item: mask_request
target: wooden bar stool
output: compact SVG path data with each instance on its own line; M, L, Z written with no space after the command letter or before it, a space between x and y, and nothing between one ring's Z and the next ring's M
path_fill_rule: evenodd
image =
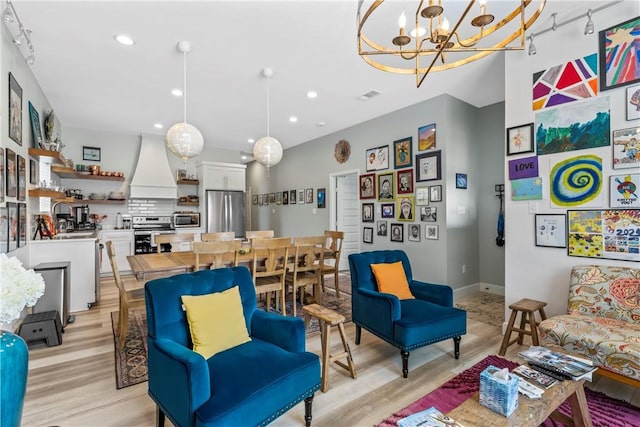
M505 355L507 348L514 343L523 344L524 334L532 336L532 345L537 346L539 345L537 326L540 323L535 320L535 311L539 312L541 320L547 319L544 308L548 303L524 298L508 306L512 311L508 325L500 348L499 355ZM518 313L521 313L521 319L519 328L514 327L516 319ZM511 341L510 340L512 332L518 332L518 337ZM529 330L525 329L527 324L529 324Z
M347 370L350 374L352 378L356 379L356 372L355 367L347 341L343 324L345 320L344 316L330 309L317 304L311 304L301 307L305 314L305 324L308 325L310 318L313 317L317 318L320 324L322 348L322 380L321 391L326 392L328 385L328 367L331 362L335 362L339 366ZM337 354L330 354L329 351L331 326L336 326L337 324L339 331L344 351ZM346 358L347 364L338 359Z

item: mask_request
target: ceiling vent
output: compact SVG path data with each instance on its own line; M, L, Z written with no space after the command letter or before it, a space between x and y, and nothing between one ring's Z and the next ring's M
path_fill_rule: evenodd
M381 94L381 92L377 90L372 90L362 95L357 97L356 99L362 101L367 101Z

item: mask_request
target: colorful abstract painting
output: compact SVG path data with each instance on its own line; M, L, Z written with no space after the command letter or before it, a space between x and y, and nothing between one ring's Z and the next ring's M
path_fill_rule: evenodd
M610 133L610 108L609 97L598 97L589 100L567 104L553 109L549 109L538 112L535 117L535 137L537 154L541 155L587 149L610 145L611 138Z
M640 127L632 128L613 131L613 169L640 168Z
M599 32L600 74L600 89L601 91L638 82L640 81L640 17L636 17Z
M525 178L511 181L511 196L513 201L524 200L537 200L542 199L542 179L538 177L533 178Z
M581 257L614 259L640 262L640 209L609 209L607 210L590 210L568 211L568 255Z
M584 155L586 156L571 157L555 164L551 170L550 175L550 195L552 203L560 207L573 207L583 205L592 201L597 201L596 207L602 204L599 200L603 183L602 168L602 159L595 155Z
M533 110L537 110L579 100L585 99L597 96L598 92L598 76L597 53L588 56L570 61L564 64L560 65L533 74Z
M640 208L640 174L632 174L631 173L624 175L615 175L610 177L610 207L633 208Z

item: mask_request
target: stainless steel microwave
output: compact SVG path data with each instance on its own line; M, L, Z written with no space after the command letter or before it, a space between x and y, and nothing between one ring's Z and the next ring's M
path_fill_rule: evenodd
M179 228L200 227L200 213L196 212L176 212L173 216L173 224L175 228Z

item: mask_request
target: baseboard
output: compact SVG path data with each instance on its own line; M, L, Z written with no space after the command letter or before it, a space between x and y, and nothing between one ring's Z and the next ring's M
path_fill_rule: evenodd
M477 294L481 292L485 292L505 296L505 288L502 286L494 285L480 282L478 283L472 284L459 288L453 289L454 297L459 298Z
M503 286L494 285L486 283L481 283L480 282L479 287L482 292L485 292L493 294L505 296L505 287Z

